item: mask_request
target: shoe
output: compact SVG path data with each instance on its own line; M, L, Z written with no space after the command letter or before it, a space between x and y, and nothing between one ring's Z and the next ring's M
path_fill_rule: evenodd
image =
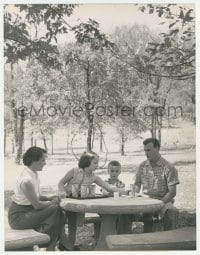
M65 246L60 243L59 242L58 249L61 251L71 251L65 247Z
M80 250L79 246L74 246L72 250L75 251L80 251Z
M60 251L71 251L65 247L65 246L60 243L59 243L58 247ZM74 246L72 250L73 251L80 251L80 248L78 246Z

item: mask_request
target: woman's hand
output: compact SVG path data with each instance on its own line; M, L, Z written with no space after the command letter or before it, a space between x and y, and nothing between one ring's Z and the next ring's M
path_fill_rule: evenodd
M59 193L59 197L60 199L65 198L66 198L67 194L65 191L60 191Z
M60 200L60 197L57 195L55 195L51 197L51 201L56 202L58 202L59 204Z

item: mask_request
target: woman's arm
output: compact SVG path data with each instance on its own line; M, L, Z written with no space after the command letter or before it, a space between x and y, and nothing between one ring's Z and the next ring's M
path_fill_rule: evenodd
M124 188L118 188L110 185L102 180L99 176L95 176L95 183L100 186L107 190L107 191L112 192L119 192L121 194L127 195L128 191L125 191Z
M71 170L67 172L63 178L59 181L58 186L59 191L61 196L63 197L67 196L66 195L65 185L73 178L74 174L74 170L72 168Z
M50 201L40 201L36 194L33 184L29 181L24 181L21 185L22 190L24 193L26 197L35 209L41 209L46 207L51 204L53 203Z
M40 195L39 200L44 201L59 201L59 196L57 195L48 196Z

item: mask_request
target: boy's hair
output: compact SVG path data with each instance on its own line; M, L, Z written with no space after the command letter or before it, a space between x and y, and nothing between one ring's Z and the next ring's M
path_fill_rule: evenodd
M148 145L147 144L152 142L155 149L156 147L159 149L160 149L160 145L159 141L155 138L148 138L144 140L143 143L144 145Z
M79 168L83 169L90 166L91 162L95 157L95 156L99 156L94 152L88 153L89 152L84 152L81 156L78 163Z
M38 161L42 158L43 154L46 154L47 152L47 151L39 147L34 146L32 147L31 147L24 153L23 158L23 163L25 166L29 166L34 162Z
M109 170L110 166L119 166L121 169L121 165L119 161L113 160L108 164L108 168Z

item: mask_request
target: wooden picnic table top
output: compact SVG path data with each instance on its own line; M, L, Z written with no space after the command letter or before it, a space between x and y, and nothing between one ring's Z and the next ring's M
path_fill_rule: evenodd
M61 203L60 204L62 208L69 211L78 212L89 212L103 214L127 214L148 213L153 213L160 210L163 207L164 203L160 200L150 198L146 197L134 197L134 198L127 196L120 196L120 197L116 199L112 197L102 198L82 199L66 198L62 199Z

